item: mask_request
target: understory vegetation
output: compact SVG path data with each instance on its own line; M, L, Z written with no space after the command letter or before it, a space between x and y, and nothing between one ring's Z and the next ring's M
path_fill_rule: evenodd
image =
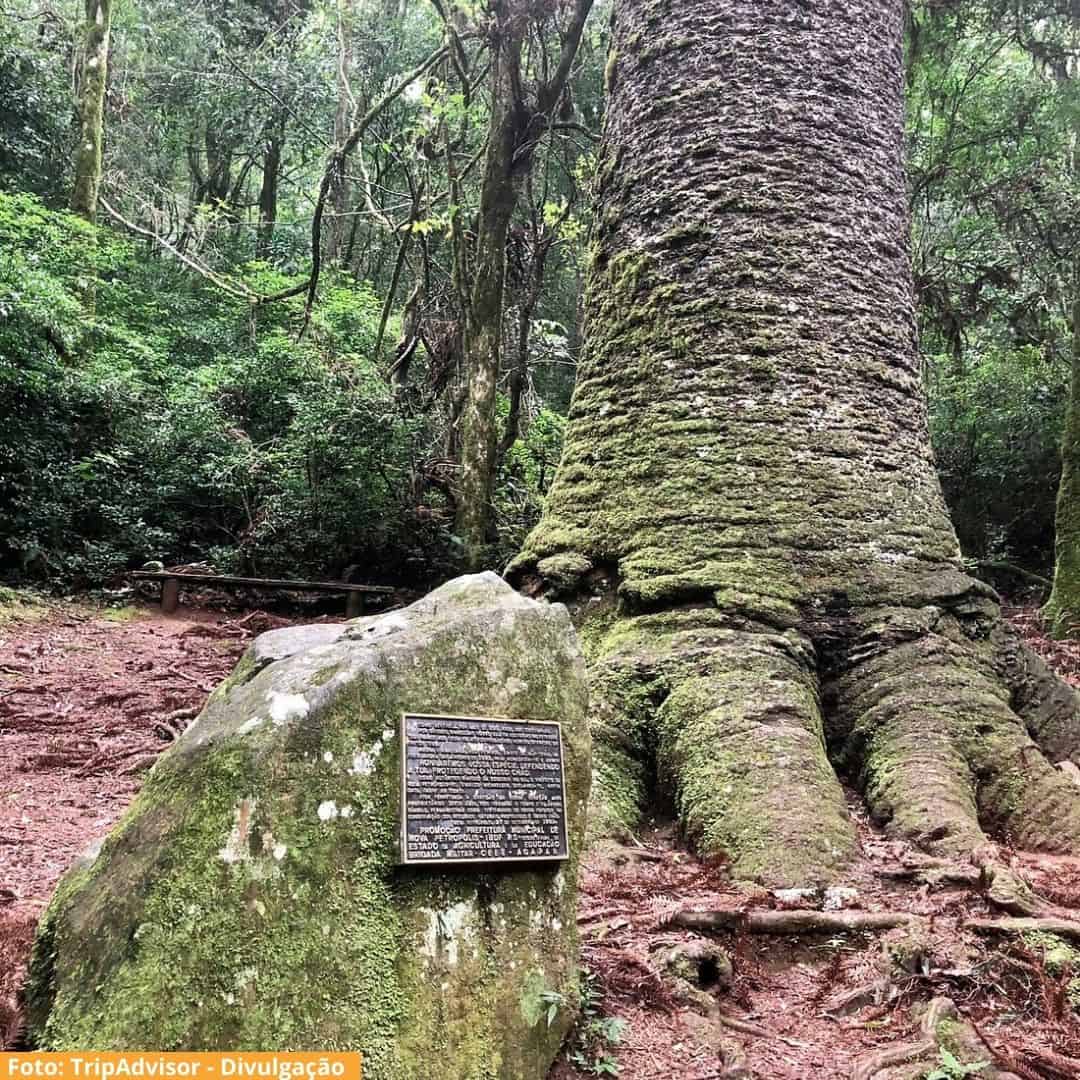
M152 249L61 210L49 210L35 195L0 195L0 436L0 564L13 581L44 581L61 588L98 585L147 560L204 561L222 572L339 574L352 564L374 579L426 582L455 568L455 541L445 499L424 480L440 453L433 419L398 403L371 357L382 304L370 287L338 272L326 275L319 304L301 341L303 298L261 307L229 295ZM534 517L546 469L558 458L560 418L542 411L508 457L499 502L509 547ZM286 289L294 280L264 261L249 260L232 267L238 281L263 294Z

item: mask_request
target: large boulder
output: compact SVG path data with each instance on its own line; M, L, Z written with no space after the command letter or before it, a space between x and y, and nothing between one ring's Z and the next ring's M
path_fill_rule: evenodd
M284 631L258 640L185 735L159 760L130 811L101 846L65 875L38 930L26 996L32 1044L42 1049L360 1049L369 1080L541 1080L572 1021L577 992L576 884L590 774L586 676L567 611L523 598L492 573L457 579L402 611L317 631ZM403 712L559 720L563 729L570 859L563 863L431 869L398 866L399 722Z

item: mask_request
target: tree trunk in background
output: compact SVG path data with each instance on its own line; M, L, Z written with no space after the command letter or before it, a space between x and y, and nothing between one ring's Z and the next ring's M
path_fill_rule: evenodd
M463 351L466 395L460 421L460 475L456 530L463 541L466 561L471 568L483 567L489 536L497 427L496 392L500 361L507 234L525 172L516 157L530 116L520 99L520 72L523 20L507 21L507 33L494 42L492 60L492 109L481 194L473 279L464 322Z
M1076 635L1080 628L1080 255L1075 255L1072 266L1072 346L1070 386L1061 449L1062 470L1055 512L1055 564L1052 590L1042 613L1051 634L1058 638ZM1076 60L1070 65L1068 51L1062 51L1053 56L1036 48L1030 40L1023 43L1037 60L1047 65L1062 93L1075 94ZM1074 120L1071 146L1073 178L1080 179L1080 120ZM1080 10L1073 6L1069 10L1069 23L1074 51L1080 43Z
M334 145L340 147L344 145L352 126L355 104L350 85L353 63L352 35L353 31L353 0L338 0L338 32L339 46L337 70L337 86L338 96L334 127ZM325 252L328 261L337 264L342 262L348 232L350 187L346 174L347 159L343 158L331 182L330 202L332 208L327 235Z
M259 225L256 248L258 257L265 259L271 252L277 215L278 187L281 167L285 133L284 114L273 123L268 134L262 162L262 179L259 197Z
M1062 472L1057 500L1055 522L1055 565L1052 591L1042 613L1052 635L1058 638L1075 635L1080 628L1080 258L1074 266L1072 321L1072 353L1071 376L1062 445Z
M104 127L104 109L111 16L111 0L85 0L85 15L82 63L80 67L79 92L79 141L75 156L75 173L70 209L91 222L96 220L97 203L102 171Z
M616 0L607 117L597 176L598 198L586 303L585 342L562 460L541 522L508 572L525 588L578 602L593 669L597 831L633 828L650 794L648 776L663 777L686 833L704 854L729 858L735 878L796 885L836 878L855 853L855 835L836 770L850 778L887 831L944 855L965 855L986 842L985 828L1027 847L1080 852L1080 797L1052 762L1080 754L1078 700L1002 624L994 592L963 574L930 449L915 332L902 143L902 0Z
M499 25L493 36L491 63L492 107L480 200L478 233L464 321L463 358L466 394L460 420L460 472L455 529L463 543L466 565L476 570L486 564L492 519L491 506L497 447L496 389L499 374L504 303L507 234L524 178L532 167L535 151L564 92L593 0L574 0L569 25L562 37L562 51L553 74L526 99L522 59L523 40L533 13L529 3L499 7Z

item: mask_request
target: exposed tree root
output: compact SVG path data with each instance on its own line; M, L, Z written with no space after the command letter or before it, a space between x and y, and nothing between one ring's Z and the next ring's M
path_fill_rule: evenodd
M852 1015L867 1006L880 1004L890 995L891 983L887 980L881 980L877 982L854 988L835 997L828 1002L824 1010L825 1015L836 1017Z
M596 780L592 825L594 836L632 833L649 790L670 794L684 834L701 855L729 861L732 877L777 886L819 886L841 878L854 858L854 832L826 744L839 770L856 779L872 815L890 835L920 847L932 861L913 859L882 875L937 885L991 883L971 864L997 834L1030 851L1080 852L1080 792L1069 775L1055 765L1080 751L1080 699L1001 623L994 594L979 582L942 570L944 595L907 606L851 609L840 627L830 615L781 632L719 608L689 605L655 613L613 612L610 600L598 606L600 634L583 623L594 672Z
M852 1073L852 1080L872 1080L887 1069L913 1062L936 1052L938 1045L936 1031L941 1020L954 1018L957 1014L955 1006L951 1000L942 997L933 999L929 1004L920 1025L921 1038L916 1041L882 1049L858 1063Z
M667 919L668 924L691 930L734 930L757 935L812 934L834 934L867 931L881 931L909 925L917 921L917 917L908 913L847 911L829 912L801 910L788 911L772 910L744 912L723 910L711 911L692 911L684 910L675 913Z
M949 615L934 606L861 612L857 631L835 659L841 673L827 687L827 699L835 704L830 735L842 749L841 760L859 775L868 807L889 833L946 858L965 859L986 846L985 825L1029 849L1065 852L1080 849L1080 798L1031 737L1032 726L1010 707L1012 696L996 665L990 641L976 637L980 615L992 627L997 619L996 605L976 591L968 605ZM1066 687L1058 704L1064 708L1066 694L1075 711L1076 697Z
M963 927L981 935L1002 934L1022 934L1032 932L1040 932L1058 935L1070 939L1080 941L1080 921L1051 917L1033 918L1015 917L996 919L969 919L964 922Z
M1080 1059L1063 1055L1044 1048L1029 1048L1024 1051L1025 1062L1010 1062L1010 1067L1016 1069L1027 1067L1025 1072L1038 1070L1038 1075L1049 1080L1076 1080L1080 1075Z
M971 1025L962 1020L953 1002L946 997L934 997L927 1006L920 1022L920 1038L914 1041L882 1049L860 1061L852 1071L851 1080L872 1080L896 1067L923 1061L936 1064L939 1047L945 1044L963 1060L971 1061L978 1060L990 1062L994 1055ZM978 1074L986 1080L1019 1080L1015 1075L992 1067Z
M934 887L949 885L980 886L984 880L984 871L974 865L965 865L912 851L907 853L895 866L876 867L874 871L878 876L895 880L908 880Z
M1024 917L1032 917L1069 918L1068 912L1037 895L1027 884L1011 871L999 865L988 864L984 869L988 882L985 894L987 900L994 906L1015 916Z
M1044 660L1025 643L1013 626L999 619L992 628L990 642L993 649L994 667L1010 691L1010 705L1024 721L1031 736L1052 762L1071 761L1080 765L1080 712L1076 691L1050 669Z
M854 855L854 833L841 788L826 755L812 646L801 635L736 630L714 611L690 607L675 617L642 615L620 622L608 637L594 667L594 741L597 764L597 797L593 825L600 833L633 829L654 767L668 781L683 830L702 854L730 860L733 877L781 885L825 883L836 876Z

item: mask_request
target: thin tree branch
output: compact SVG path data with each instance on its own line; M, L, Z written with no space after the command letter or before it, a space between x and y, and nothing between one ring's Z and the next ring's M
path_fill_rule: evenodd
M211 282L228 294L238 299L257 301L259 297L245 286L232 283L184 253L158 234L134 223L122 216L104 197L100 195L99 202L111 217L130 231L154 241L163 247L186 266Z
M290 115L307 133L324 147L329 147L329 141L320 133L306 122L280 95L270 88L261 83L246 71L229 55L225 53L225 60L249 84L272 99Z
M413 82L446 56L449 50L447 45L442 45L432 53L419 65L390 88L379 100L374 103L354 126L341 146L335 147L327 161L322 180L312 222L311 242L312 246L312 266L303 321L298 338L302 338L309 323L317 291L318 282L321 271L321 237L322 221L326 202L335 174L343 171L345 160L373 121Z

